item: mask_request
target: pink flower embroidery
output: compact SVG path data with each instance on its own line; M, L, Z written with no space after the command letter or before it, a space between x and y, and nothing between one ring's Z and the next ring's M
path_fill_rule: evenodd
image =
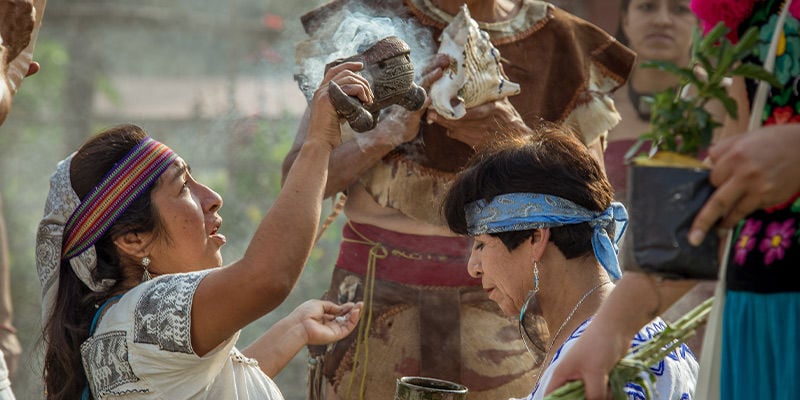
M771 265L776 259L780 261L784 257L786 249L790 246L792 237L795 232L794 223L794 219L789 219L782 223L772 222L767 226L765 238L760 242L759 250L765 254L765 265Z
M735 263L739 265L744 265L748 253L755 247L756 241L755 235L759 232L762 224L762 221L747 219L734 248L735 253L734 258Z

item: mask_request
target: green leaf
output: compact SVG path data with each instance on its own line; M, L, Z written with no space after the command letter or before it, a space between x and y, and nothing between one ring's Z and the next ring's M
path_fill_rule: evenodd
M712 48L729 30L723 22L719 22L716 26L709 31L703 39L700 45L699 53L708 53Z
M708 55L700 53L697 53L695 56L696 61L700 63L701 67L705 69L707 71L711 71L715 68L708 57Z
M734 55L736 60L740 60L749 54L750 54L754 46L756 45L759 38L758 31L757 27L750 27L740 38L738 43L734 47Z
M663 60L653 60L644 62L639 65L643 68L653 68L658 69L669 72L693 83L697 81L697 79L693 72L691 68L682 68L678 66L674 63L669 61Z
M774 87L780 88L782 86L773 73L771 73L762 67L757 65L746 63L748 64L741 64L730 73L735 76L741 76L752 79L765 81Z
M727 114L734 119L738 119L738 108L735 100L729 95L725 89L719 87L714 89L709 92L713 97L721 102L725 109Z
M718 98L722 103L728 115L734 120L738 120L738 110L736 102L731 96L725 94Z
M734 57L732 46L729 41L723 40L718 47L718 61L717 65L713 71L709 71L709 82L715 85L719 84L730 68L735 60Z

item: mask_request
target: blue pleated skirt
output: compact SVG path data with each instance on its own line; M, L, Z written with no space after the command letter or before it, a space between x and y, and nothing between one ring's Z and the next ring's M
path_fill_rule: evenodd
M722 366L720 379L722 399L749 399L794 400L800 399L800 292L766 294L738 291L728 291L725 301L721 355Z

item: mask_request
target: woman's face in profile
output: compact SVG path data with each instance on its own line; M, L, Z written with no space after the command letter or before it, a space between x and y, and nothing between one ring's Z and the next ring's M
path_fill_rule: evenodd
M222 262L220 250L227 240L219 231L222 220L217 213L222 205L222 198L210 188L194 180L185 161L179 157L160 178L152 193L153 203L163 226L165 233L156 238L150 252L152 272L161 274L194 271L220 266Z
M486 234L475 236L468 265L468 271L472 277L481 279L483 288L490 299L497 303L505 315L517 317L529 291L533 289L533 254L529 242L525 242L510 252L500 239Z
M639 62L651 60L665 60L672 61L680 65L685 65L689 60L693 28L699 23L689 7L689 0L631 0L626 11L622 16L622 28L629 41L629 46L638 54Z

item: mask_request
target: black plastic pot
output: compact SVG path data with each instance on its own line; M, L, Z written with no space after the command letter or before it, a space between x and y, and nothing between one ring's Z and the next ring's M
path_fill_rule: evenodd
M690 246L687 237L692 221L714 189L708 181L709 171L704 169L640 166L630 165L628 169L628 192L627 199L629 215L629 230L623 248L623 267L628 270L638 270L663 276L667 278L710 280L717 279L719 264L718 259L719 237L710 233L699 247Z

